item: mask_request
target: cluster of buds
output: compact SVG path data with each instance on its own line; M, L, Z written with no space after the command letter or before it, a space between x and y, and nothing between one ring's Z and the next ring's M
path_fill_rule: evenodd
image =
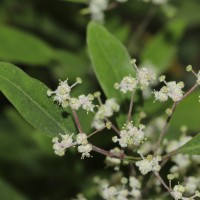
M55 91L48 90L47 93L47 94L49 97L53 95L53 100L63 107L64 108L68 107L69 105L73 110L77 110L81 107L88 112L90 111L93 112L94 110L95 105L91 102L94 98L92 94L86 95L88 96L82 95L81 95L77 98L71 97L70 93L72 88L78 84L82 84L82 80L78 77L73 85L69 86L68 81L69 80L61 81L60 81L59 85Z
M177 102L181 100L183 96L184 91L183 93L182 89L184 88L184 83L182 82L176 83L175 81L167 82L165 80L166 77L164 76L162 76L159 78L160 82L164 82L165 83L165 87L164 85L160 90L161 91L154 91L155 99L156 100L161 101L159 102L164 102L168 100L168 98L170 98L175 102Z
M117 104L115 99L113 98L109 99L107 99L105 103L106 104L101 104L98 109L98 110L95 114L92 124L92 127L96 129L103 129L101 128L105 127L105 120L110 117L113 116L114 112L118 112L120 108L121 107ZM96 93L95 96L97 96ZM99 98L99 97L100 96L96 97Z
M135 62L137 61L133 60L131 62L135 68L137 73L137 76L135 78L130 75L123 78L121 82L119 83L115 83L115 88L120 90L121 92L126 93L130 91L130 92L134 92L137 88L140 88L142 90L146 89L149 85L153 83L156 78L155 74L150 70L146 68L140 68L140 69L136 66Z
M137 152L140 153L142 160L136 162L135 164L139 169L141 173L141 174L145 175L149 172L153 171L156 172L160 171L161 167L159 164L159 163L162 159L161 160L161 156L157 156L153 157L152 155L148 155L145 159L141 152Z
M132 122L129 123L124 125L124 126L120 132L120 138L119 138L116 136L115 135L112 139L114 143L119 142L119 145L122 147L127 147L131 145L137 146L145 140L143 129L145 128L145 126L141 124L139 126L139 130L135 125L134 127Z

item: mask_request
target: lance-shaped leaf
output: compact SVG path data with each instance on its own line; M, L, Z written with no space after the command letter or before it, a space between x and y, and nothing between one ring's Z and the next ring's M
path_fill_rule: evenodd
M200 133L195 136L188 142L182 146L179 150L180 153L183 153L193 155L200 155Z
M70 116L64 117L63 110L59 108L56 104L53 103L52 99L48 98L46 94L48 88L44 84L37 80L32 78L25 73L20 69L13 65L8 63L0 62L0 89L3 93L25 119L32 125L40 131L46 133L51 136L53 136L59 133L69 133L74 131L74 127L73 122Z
M117 82L119 83L123 78L124 76L133 75L134 77L135 73L133 67L130 63L130 58L128 53L123 45L119 42L117 38L110 33L102 26L96 23L92 22L88 25L87 36L87 40L89 52L96 75L102 88L104 92L108 98L116 98L119 103L124 103L127 98L130 98L130 95L126 95L122 93L114 88L114 84ZM124 117L120 116L118 119L118 122L121 126L124 122Z
M95 23L91 22L88 27L87 37L87 41L90 55L95 72L98 79L107 97L115 97L121 101L125 99L125 95L121 93L114 88L114 83L121 81L124 76L128 76L129 74L134 75L134 71L133 67L130 63L130 58L124 46L110 33L102 26Z
M50 63L53 58L54 60L54 52L52 48L48 46L45 42L33 35L27 32L9 27L4 25L1 25L0 30L0 57L1 61L6 61L20 63L32 65L44 65Z

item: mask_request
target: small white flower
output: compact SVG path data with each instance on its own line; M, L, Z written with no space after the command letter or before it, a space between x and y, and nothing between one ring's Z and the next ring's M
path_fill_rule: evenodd
M146 175L148 172L153 171L157 172L160 171L161 168L159 164L159 161L161 161L161 157L159 156L157 156L153 157L152 155L148 155L147 158L144 158L142 154L141 153L142 159L141 161L138 161L135 163L138 168L139 168L140 172L144 175Z
M90 0L89 7L90 12L91 14L92 20L99 22L103 22L104 18L104 11L107 9L108 5L108 0Z
M102 197L106 200L114 200L117 193L118 192L116 187L113 186L109 187L107 186L109 185L104 185L102 192Z
M95 115L92 123L92 127L94 127L96 129L100 129L104 127L105 127L105 123L104 122L105 118L111 117L114 113L115 112L119 111L119 107L120 108L118 104L117 104L115 99L113 98L109 99L107 99L105 103L106 104L101 105Z
M91 157L90 153L92 150L92 145L88 143L89 144L83 145L78 146L78 152L81 153L82 153L82 155L81 159L84 159L86 157Z
M141 182L133 176L130 176L129 179L129 186L132 188L136 189L140 189L142 185L141 186Z
M184 86L184 83L182 82L176 83L175 81L167 82L165 80L164 76L161 76L160 79L160 81L165 83L166 86L163 86L160 91L155 91L153 92L155 96L155 100L157 100L161 102L167 101L169 96L174 102L177 102L181 100L183 96L183 92L184 93L182 90Z
M72 140L73 133L72 135L66 134L64 135L60 134L60 138L56 137L53 138L52 141L54 144L53 143L53 147L55 154L56 154L60 156L63 156L65 153L66 149L72 146L73 146L73 138Z
M126 147L130 145L133 145L138 146L145 138L144 139L144 134L143 130L145 127L145 126L140 124L139 126L139 130L137 127L133 126L132 122L131 122L124 126L123 130L120 131L120 138L117 138L116 136L112 138L113 142L117 142L118 141L121 147Z
M76 85L80 83L80 81L78 78L78 82L76 82L71 86L68 85L68 79L64 80L66 81L61 81L60 80L59 85L55 91L48 90L47 92L47 96L49 96L49 97L53 95L54 95L53 100L54 101L58 102L58 104L62 106L64 108L68 106L69 104L70 98L71 100L70 93L72 88Z
M129 75L129 76L124 77L120 83L121 84L116 83L115 86L115 88L120 90L121 92L126 93L129 91L131 91L131 92L135 90L137 86L138 81L136 79Z
M80 133L76 136L76 140L77 144L82 145L86 145L88 143L87 139L87 135L84 133Z
M183 195L182 195L185 191L185 187L184 187L181 185L175 185L173 189L172 194L177 200L182 199Z
M156 77L154 73L148 69L146 68L142 68L138 69L138 76L139 82L141 86L141 89L146 89L149 85L150 84L156 79Z
M81 107L81 103L80 103L79 99L75 98L71 98L70 101L70 105L73 110L77 110Z
M187 177L185 181L185 187L187 192L191 194L194 194L196 190L197 190L200 185L200 179L199 177L195 177L191 176L189 177Z
M93 112L95 111L93 110L95 106L95 105L92 104L92 100L94 99L93 95L90 94L86 96L85 95L81 95L78 97L80 105L82 106L82 108L88 112L90 111Z

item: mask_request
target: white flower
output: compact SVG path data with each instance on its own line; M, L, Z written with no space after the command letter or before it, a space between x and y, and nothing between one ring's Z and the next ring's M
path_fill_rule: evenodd
M139 168L140 172L144 175L151 171L156 171L156 172L160 171L161 168L159 164L159 161L161 161L161 157L159 156L153 157L152 155L148 155L147 158L145 158L141 155L142 156L142 160L140 161L138 161L135 163L138 168Z
M171 81L173 82L169 82L167 83L168 91L168 96L171 97L174 102L180 101L183 96L183 92L182 89L184 86L185 85L181 82L180 81L177 85L175 81Z
M151 171L152 171L152 166L150 162L146 159L140 161L138 161L135 163L137 167L139 167L140 172L144 175Z
M90 0L89 9L91 14L92 20L99 22L103 22L104 18L104 11L107 9L108 5L108 0Z
M185 187L184 187L181 185L175 185L173 189L172 194L177 200L182 199L183 196L182 195L185 191Z
M104 121L100 120L96 120L94 119L92 123L92 127L98 130L99 129L101 129L105 127L105 125Z
M162 87L160 91L155 91L154 89L154 92L153 92L155 96L155 100L157 100L161 102L164 102L168 100L168 94L167 96L166 86Z
M119 111L119 107L120 108L118 104L117 104L115 99L113 98L109 99L107 99L105 103L106 104L101 105L95 115L92 123L92 127L94 127L96 129L100 129L104 127L105 127L105 123L104 122L105 118L111 117L114 113L115 112Z
M126 147L130 145L133 145L138 146L145 138L144 139L144 134L143 130L145 127L145 126L140 124L139 126L139 130L137 127L133 126L132 122L131 122L124 126L122 131L120 131L120 138L114 137L113 138L113 142L117 142L118 141L121 147Z
M65 153L66 149L72 146L73 146L73 140L72 138L73 134L71 135L68 134L64 135L60 134L60 138L56 137L53 138L52 141L54 144L53 143L53 147L55 154L56 154L60 156L63 156Z
M78 146L78 152L81 153L82 153L82 155L81 159L84 159L86 157L91 157L90 153L92 150L92 145L88 143L89 144L83 145Z
M59 85L55 91L52 91L48 90L47 93L48 96L55 95L53 99L53 100L57 102L61 105L63 105L61 106L65 105L65 101L68 101L70 98L70 94L71 88L68 84L66 79L65 81L61 81L60 80Z
M109 185L104 185L102 192L102 197L107 200L114 200L117 193L117 188L113 186L109 187L107 186Z
M184 86L184 83L182 82L176 83L175 81L167 82L165 80L164 76L161 76L160 79L160 81L165 83L166 86L163 86L160 91L155 91L153 92L155 96L155 100L157 100L161 102L167 101L169 96L174 102L177 102L181 100L183 96L183 92L184 93L182 90Z
M129 91L133 92L136 88L137 86L137 80L131 76L130 75L125 77L124 77L120 83L121 84L116 83L115 86L115 88L120 90L121 92L126 93Z
M116 200L128 200L129 191L126 189L121 189L120 191L119 189L117 196L116 195Z
M198 188L199 185L200 187L200 178L199 177L195 177L192 176L188 177L187 176L185 183L185 187L187 192L191 194L195 193L195 192Z
M76 137L76 141L78 145L84 145L88 143L87 139L87 135L84 133L79 133Z
M136 189L140 189L141 187L142 186L140 181L134 177L132 176L130 176L129 179L129 186L132 188Z
M79 99L75 98L71 98L70 101L70 105L73 110L77 110L81 107L81 103L80 103Z
M138 69L138 76L139 82L141 86L141 89L146 89L149 84L151 84L156 78L155 74L150 71L149 69L145 68L142 68Z
M78 97L80 105L82 106L82 108L88 112L90 111L93 112L95 111L93 110L95 106L95 105L92 104L92 100L94 99L93 95L90 94L86 96L85 95L81 95Z
M48 90L47 92L47 96L49 96L49 97L53 95L54 95L53 100L54 101L58 102L58 104L65 108L66 107L69 105L69 102L71 98L70 95L71 89L76 85L81 83L80 78L77 78L77 83L76 81L73 85L69 86L68 83L68 79L64 80L66 81L61 81L60 80L59 85L55 91Z

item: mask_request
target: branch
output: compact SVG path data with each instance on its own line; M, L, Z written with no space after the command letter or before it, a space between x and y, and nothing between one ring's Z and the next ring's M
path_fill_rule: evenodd
M199 85L196 83L193 87L188 90L179 101L175 102L174 103L171 110L172 110L171 115L168 116L163 127L162 131L160 135L157 143L155 148L154 155L156 155L159 148L161 144L162 140L166 133L170 122L173 115L176 109L176 108L181 101L182 101L194 91Z

